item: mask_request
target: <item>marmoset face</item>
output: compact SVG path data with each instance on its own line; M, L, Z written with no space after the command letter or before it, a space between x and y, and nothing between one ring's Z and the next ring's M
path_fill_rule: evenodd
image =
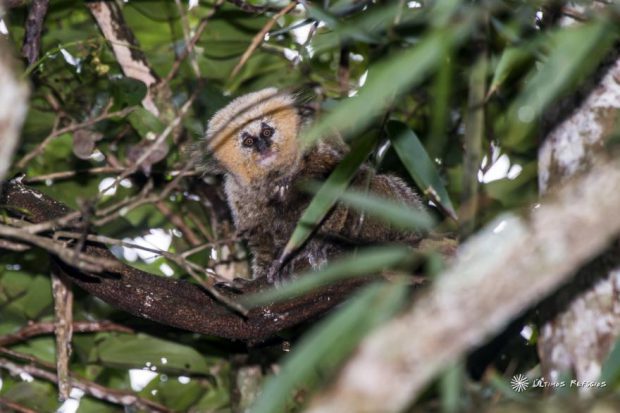
M207 136L209 150L225 169L243 183L252 183L264 178L272 171L284 170L295 163L299 155L298 135L300 124L300 118L290 95L281 93L274 88L270 88L239 97L217 112L209 122Z

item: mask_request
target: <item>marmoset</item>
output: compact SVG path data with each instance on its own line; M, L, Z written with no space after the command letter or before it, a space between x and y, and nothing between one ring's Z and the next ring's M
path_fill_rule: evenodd
M235 99L215 114L209 122L203 146L224 173L225 192L238 234L246 239L252 256L252 270L254 278L266 276L286 245L301 215L313 197L298 187L299 182L325 180L346 154L342 147L324 140L307 149L302 147L299 135L304 122L293 96L273 88L267 88ZM420 240L420 234L400 230L338 203L330 212L309 240L279 272L278 277L284 279L303 270L319 269L331 258L359 243L402 242L413 245ZM386 174L375 174L369 165L363 164L350 184L355 189L366 191L378 196L398 201L417 209L424 208L418 196L401 178Z

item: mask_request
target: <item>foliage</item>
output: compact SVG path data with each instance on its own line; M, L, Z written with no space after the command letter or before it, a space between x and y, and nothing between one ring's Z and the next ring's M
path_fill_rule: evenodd
M561 4L542 1L366 1L338 0L301 4L280 19L235 76L229 76L256 34L287 1L268 2L269 12L251 13L230 2L201 1L194 7L165 0L127 1L121 11L151 67L171 93L165 100L177 111L192 97L189 113L169 136L163 154L117 183L114 178L133 165L146 144L162 133L172 120L155 116L139 104L148 92L143 83L125 76L111 48L81 0L52 1L45 21L40 59L23 71L32 86L30 109L11 173L24 173L32 186L75 208L96 211L92 225L99 234L178 254L208 242L211 246L189 256L198 266L237 275L247 275L247 253L218 206L218 178L192 176L174 181L187 164L188 152L203 134L208 118L234 96L268 86L288 88L316 103L318 122L303 134L307 143L338 130L354 150L317 193L288 247L294 251L337 200L403 226L429 225L427 216L406 216L409 211L345 189L356 168L367 158L376 170L396 173L420 189L440 230L458 232L466 221L478 228L504 211L527 207L537 196L536 158L544 113L557 101L582 86L617 40L617 23L604 13L589 15L579 28L561 27L554 13ZM109 388L134 391L175 411L214 412L232 411L231 374L237 365L230 360L247 349L236 344L173 329L133 317L77 290L73 314L76 320L110 320L131 327L134 333L106 332L78 334L74 339L70 371ZM273 412L307 402L313 389L324 387L361 338L412 300L402 283L372 285L303 334L291 333L292 352L284 358L280 348L254 350L268 380L254 411ZM0 250L0 335L12 333L30 323L54 320L48 260L44 252L34 249L19 253ZM417 407L431 406L441 399L447 412L508 399L509 365L521 372L537 366L533 344L515 333L493 363L487 378L473 387L459 360L418 402ZM364 270L392 269L407 279L414 271L432 274L433 263L396 246L380 246L337 261L319 273L261 300L271 300L341 278L364 275ZM58 409L56 389L44 380L12 376L0 370L0 397L42 412ZM186 271L177 263L138 248L115 245L111 250L124 261L157 275L188 279ZM2 17L16 51L23 42L28 5L11 9ZM51 336L29 339L10 348L54 363L55 345ZM116 412L124 408L82 395L78 412ZM468 114L482 113L481 145L468 141ZM465 183L474 179L478 209L464 218ZM188 58L184 58L186 21L191 36L204 19L207 25ZM148 385L140 389L134 377L136 369L157 373ZM144 187L164 196L146 203L124 203L126 199L139 200ZM480 81L471 74L480 58L488 69ZM473 90L485 90L486 99L472 105L467 101ZM617 352L604 376L617 380ZM470 167L463 148L482 155ZM58 133L65 126L85 122L85 128ZM282 362L280 376L270 372L272 361ZM201 193L205 181L215 199ZM263 3L249 0L246 4L261 10ZM29 154L48 138L48 142L28 160ZM179 72L166 79L180 59Z

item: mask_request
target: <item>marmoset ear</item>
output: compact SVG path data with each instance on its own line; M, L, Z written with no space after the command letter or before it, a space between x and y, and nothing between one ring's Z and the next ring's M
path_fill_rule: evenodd
M294 104L300 119L302 127L309 125L314 119L316 115L317 110L316 105L316 98L313 93L305 89L300 89L292 92L291 94L294 100Z
M302 126L308 125L314 120L316 113L316 109L312 105L308 104L296 104L296 108L300 118Z
M211 156L207 156L201 162L197 164L197 170L201 172L206 175L222 175L226 173L225 169L215 158Z

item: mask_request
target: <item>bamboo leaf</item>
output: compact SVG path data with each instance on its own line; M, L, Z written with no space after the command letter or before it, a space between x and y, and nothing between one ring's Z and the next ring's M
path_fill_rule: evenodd
M407 170L418 186L441 210L456 221L457 217L450 198L432 161L416 135L409 127L401 122L392 120L387 123L387 133L399 157Z
M614 345L606 360L603 364L599 382L605 382L607 386L615 384L620 378L620 340L617 340Z
M335 130L345 135L350 135L362 130L372 122L390 103L393 99L399 96L415 84L420 82L440 63L446 49L465 38L471 26L471 19L464 19L460 24L452 26L449 30L437 30L431 33L415 46L377 64L370 68L367 82L359 91L358 95L345 100L332 112L325 116L311 128L307 132L304 137L305 143L309 144L331 133Z
M274 413L283 411L291 393L296 387L303 384L305 389L312 389L320 378L335 371L345 358L368 332L388 320L402 305L406 289L403 285L396 284L374 285L367 288L353 298L339 311L315 327L297 344L295 349L283 362L280 374L269 379L259 399L252 409L251 413Z
M551 36L549 48L550 52L547 60L541 65L539 70L535 73L509 110L509 119L507 127L507 136L503 143L510 147L515 147L521 144L529 134L538 119L546 108L563 93L567 91L594 69L617 37L617 33L609 23L601 20L592 22L575 27L570 27L557 31Z
M485 131L485 122L484 99L486 88L487 64L487 55L485 50L477 60L471 70L469 78L469 87L466 113L465 118L465 128L463 162L463 188L461 196L461 235L466 236L472 233L475 227L478 212L479 192L479 184L478 175L482 158L482 147Z
M351 151L341 162L330 175L325 183L325 188L318 191L302 215L280 258L280 262L286 261L287 257L304 243L308 238L314 229L323 219L336 202L337 196L345 190L360 166L367 158L377 139L375 135L370 134L363 136L353 144Z
M368 193L358 191L350 190L343 192L331 187L326 183L323 190L325 194L337 197L339 202L364 212L398 228L410 230L426 230L431 228L434 223L433 219L426 211L420 210L396 201ZM318 191L320 187L315 185L310 185L310 190Z
M495 69L494 74L487 93L486 100L497 91L512 74L520 68L533 60L534 56L533 52L527 48L521 47L510 47L505 49L500 57Z
M244 303L250 306L258 306L295 297L340 280L361 276L368 276L376 274L383 270L414 261L420 256L410 248L403 246L388 246L386 247L373 247L360 250L334 261L322 270L316 271L310 270L295 277L295 281L276 289L271 289L248 297Z

